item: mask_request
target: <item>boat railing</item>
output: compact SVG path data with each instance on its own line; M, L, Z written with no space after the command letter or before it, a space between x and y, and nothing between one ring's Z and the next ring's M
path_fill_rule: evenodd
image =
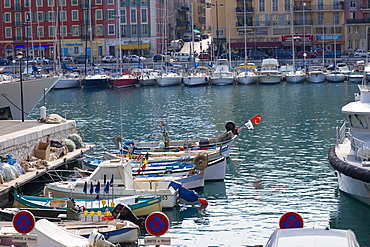
M351 150L357 160L366 161L370 160L370 148L366 145L364 141L360 140L359 139L354 137L349 133L348 132L348 137L351 143Z
M49 175L50 179L52 182L65 181L73 181L77 178L81 178L90 175L91 172L84 171L80 169L75 168L74 170L50 170L46 171L46 174Z
M346 137L346 133L347 133L349 128L347 126L347 122L344 122L342 126L340 127L337 126L336 129L336 144L338 145L343 143Z

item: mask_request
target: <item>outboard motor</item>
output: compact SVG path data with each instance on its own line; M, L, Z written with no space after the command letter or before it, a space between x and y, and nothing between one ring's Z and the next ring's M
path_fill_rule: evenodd
M141 228L142 228L146 227L144 225L145 219L141 218L138 218L132 211L129 207L123 204L120 203L116 205L112 211L112 215L117 219L126 220L130 221L137 225Z
M73 199L71 199L67 201L67 220L80 220L80 214L81 210L80 209L75 203Z

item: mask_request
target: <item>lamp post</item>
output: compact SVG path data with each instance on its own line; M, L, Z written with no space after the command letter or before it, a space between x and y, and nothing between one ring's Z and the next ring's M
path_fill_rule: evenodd
M22 69L22 60L21 60L23 56L23 53L22 52L18 52L17 57L19 61L20 71L20 85L21 101L21 110L22 118L22 122L24 122L24 110L23 93L23 86Z

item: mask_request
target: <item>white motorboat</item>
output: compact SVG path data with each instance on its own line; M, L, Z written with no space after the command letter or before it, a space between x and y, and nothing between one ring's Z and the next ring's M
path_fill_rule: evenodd
M21 88L21 81L18 79L14 79L14 77L9 75L0 74L0 120L22 120L22 110L21 101L22 97ZM23 94L23 115L25 119L28 113L32 111L32 110L37 104L52 87L60 80L60 76L51 76L49 77L45 77L32 79L28 79L27 77L22 78Z
M338 179L339 189L351 195L361 201L369 205L370 205L370 132L369 128L370 124L370 87L367 85L358 85L360 92L355 96L355 100L342 107L341 112L347 115L347 120L341 127L337 127L336 138L336 146L331 147L328 154L328 157L330 164L334 169Z
M298 70L294 70L286 73L285 76L286 81L289 83L301 83L305 82L306 78L306 76L305 72L299 69Z
M365 76L364 72L352 72L348 74L348 82L352 83L356 83L361 84L365 79L366 81L366 76Z
M273 232L265 247L294 247L298 246L313 247L323 246L328 247L358 247L360 246L353 231L352 230L315 228L295 228L291 229L278 229Z
M346 63L342 62L338 62L340 63L337 63L337 69L342 73L346 75L349 75L347 74L351 73L351 71Z
M259 83L264 84L276 84L281 83L282 78L281 73L279 69L279 64L277 59L267 58L269 59L263 59L262 62L261 69L259 72L258 77Z
M213 72L210 77L211 84L216 85L230 85L234 83L234 74L230 71L228 63L229 63L227 59L218 59L216 62L215 68Z
M326 80L329 82L344 82L346 78L346 75L341 72L337 70L330 70L332 71L328 71L328 73L326 75Z
M132 166L130 161L124 158L117 160L113 160L103 161L93 172L90 176L81 178L75 178L70 181L63 181L50 183L44 186L44 196L53 198L68 197L79 199L92 199L97 198L95 194L88 194L86 190L87 184L107 184L106 180L110 178L111 190L110 196L115 197L119 197L137 195L158 195L162 196L162 208L171 208L177 204L178 200L178 191L170 186L170 182L175 181L184 187L202 189L204 186L204 177L203 172L196 173L195 175L179 176L172 176L152 177L148 176L138 177L133 177L132 172Z
M150 86L157 85L156 77L158 74L158 72L157 72L152 69L144 69L140 71L139 72L137 77L138 81L138 85L141 86Z
M238 73L235 78L236 81L241 84L252 84L257 82L259 80L255 71L256 67L254 63L248 63L245 65L240 66L236 69L238 69Z
M81 77L79 73L75 72L71 72L71 73L64 74L62 75L60 80L55 84L53 88L56 89L64 89L80 87L80 83Z
M123 220L113 219L115 220L91 221L65 221L55 222L56 225L72 233L83 237L88 238L92 232L97 230L99 233L103 235L106 240L114 244L132 244L138 241L140 233L140 227L132 222L127 220Z
M209 84L209 75L204 70L196 69L189 72L183 74L182 79L183 84L189 86L193 86L204 85Z
M180 74L173 72L166 72L159 74L156 78L156 80L159 86L165 87L166 86L173 86L180 85L181 83L182 78L180 75Z
M307 81L310 83L320 83L325 82L326 78L325 77L324 70L322 66L310 66L308 69Z

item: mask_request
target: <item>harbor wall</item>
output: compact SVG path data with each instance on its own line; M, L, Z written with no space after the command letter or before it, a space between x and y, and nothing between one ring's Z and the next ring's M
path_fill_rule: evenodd
M34 156L34 151L37 147L40 142L47 142L47 140L59 141L60 142L64 139L68 138L69 134L77 133L76 124L75 120L68 120L64 123L54 124L45 124L41 123L35 126L17 131L6 135L1 136L0 143L0 155L13 155L13 159L15 159L19 162L27 160Z

